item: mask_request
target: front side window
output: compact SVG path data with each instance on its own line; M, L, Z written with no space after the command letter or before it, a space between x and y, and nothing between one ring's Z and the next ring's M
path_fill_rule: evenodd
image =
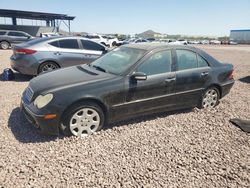
M84 49L89 50L100 51L104 51L105 49L103 46L95 42L87 40L81 40L82 45Z
M146 60L139 66L137 70L138 72L142 72L148 75L162 74L163 73L171 72L171 61L172 63L171 51L169 50L165 51L158 52L154 54Z
M197 68L197 62L196 53L193 52L189 50L176 50L178 65L178 70L183 70Z
M59 44L60 48L75 49L79 49L78 41L75 39L62 39L64 40L59 40Z
M118 75L123 73L127 70L133 65L140 59L142 58L145 53L145 50L131 48L123 47L119 47L121 48L117 48L103 56L98 59L92 63L91 64L90 66L94 68Z

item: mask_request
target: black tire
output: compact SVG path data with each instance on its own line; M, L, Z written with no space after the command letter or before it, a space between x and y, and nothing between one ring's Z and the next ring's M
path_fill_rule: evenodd
M112 46L116 46L117 45L115 40L112 44Z
M4 50L6 50L10 48L10 46L11 46L9 42L5 41L1 41L0 44L0 48Z
M101 43L102 45L107 46L106 43L102 42Z
M70 128L70 124L72 120L74 114L78 112L79 110L86 109L92 109L97 112L100 118L100 123L94 132L101 130L105 123L105 116L103 111L101 107L95 103L93 102L89 102L85 101L87 102L82 102L78 104L76 104L72 106L68 109L65 112L63 116L66 117L61 121L61 125L60 129L64 135L69 136L77 136L73 134Z
M47 72L60 68L55 62L45 62L41 64L38 69L38 74L39 74ZM51 70L49 70L45 71L46 67L51 67Z
M213 86L214 87L210 87L204 91L201 98L200 103L198 107L202 109L205 108L212 108L218 105L220 97L220 93L218 89L217 88ZM208 97L208 99L209 99L208 104L206 104L205 100ZM210 91L210 93L211 96L207 97L209 96L208 95Z

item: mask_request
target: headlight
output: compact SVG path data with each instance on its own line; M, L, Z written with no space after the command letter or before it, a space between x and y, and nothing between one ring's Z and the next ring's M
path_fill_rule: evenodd
M45 94L47 95L42 96L44 95L40 95L37 97L36 98L34 102L34 105L38 107L36 108L40 108L39 109L44 107L49 103L50 103L53 98L53 94Z

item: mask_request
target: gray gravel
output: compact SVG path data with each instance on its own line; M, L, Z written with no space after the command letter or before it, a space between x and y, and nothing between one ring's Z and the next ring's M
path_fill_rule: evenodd
M229 123L229 118L237 118L250 119L250 83L245 83L237 80L250 75L250 46L209 46L205 47L200 46L220 60L233 63L236 68L236 83L229 95L225 97L215 109L209 110L201 110L197 109L158 114L118 123L84 139L69 137L57 138L39 134L25 119L20 113L19 104L22 91L28 84L29 77L22 76L17 74L17 81L0 82L0 187L81 187L187 187L250 187L250 135L241 131L240 129ZM0 50L0 72L9 65L9 57L12 51L4 51Z

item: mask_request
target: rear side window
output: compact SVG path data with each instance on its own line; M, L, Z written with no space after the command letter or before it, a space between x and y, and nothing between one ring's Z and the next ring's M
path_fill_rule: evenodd
M49 44L55 47L60 47L59 44L58 40L56 41L50 42Z
M81 40L82 45L84 49L89 50L99 51L103 51L106 49L101 45L92 41L86 40Z
M169 50L165 51L158 52L154 54L146 60L139 66L137 70L138 72L142 72L148 75L162 74L163 73L171 72L171 61L172 63L171 51Z
M25 33L17 32L10 32L9 31L8 36L15 36L22 37L26 37L28 35L23 34Z
M199 55L197 53L198 67L208 67L209 66L206 60Z
M184 70L188 69L197 68L197 60L196 53L193 52L188 50L176 50L178 65L178 70Z
M0 35L5 35L6 33L7 32L1 31L0 30Z
M66 39L62 40L59 40L59 44L60 48L75 49L79 49L78 41L75 39Z

